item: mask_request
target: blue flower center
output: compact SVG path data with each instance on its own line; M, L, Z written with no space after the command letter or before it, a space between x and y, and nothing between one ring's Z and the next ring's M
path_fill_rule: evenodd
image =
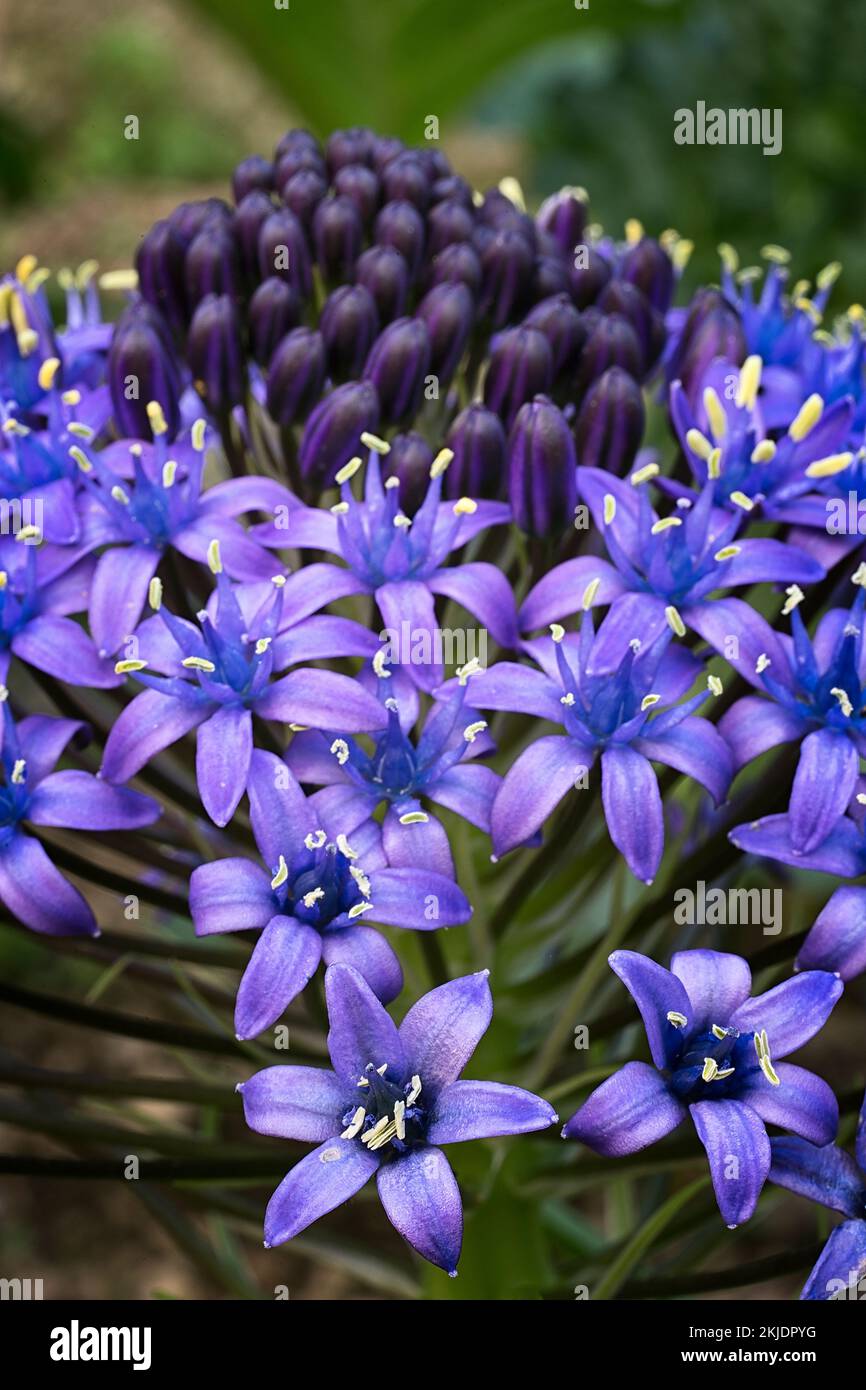
M772 1065L769 1044L765 1032L741 1032L735 1028L715 1025L705 1032L684 1037L674 1050L670 1068L670 1084L675 1093L686 1103L707 1100L731 1099L741 1093L743 1086L761 1072L770 1084L778 1085L779 1081ZM669 1015L669 1025L676 1028L683 1026Z
M384 1151L381 1156L401 1154L425 1140L428 1121L427 1113L421 1099L423 1087L420 1076L414 1074L409 1082L402 1084L388 1078L387 1064L377 1068L369 1062L359 1083L359 1098L357 1106L349 1108L342 1117L344 1127L341 1137L346 1140L357 1139L372 1152Z
M289 865L283 855L272 880L272 887L279 910L322 931L336 922L340 927L363 915L370 898L370 882L355 861L357 857L344 836L339 836L336 843L327 841L324 830L309 834L302 849Z

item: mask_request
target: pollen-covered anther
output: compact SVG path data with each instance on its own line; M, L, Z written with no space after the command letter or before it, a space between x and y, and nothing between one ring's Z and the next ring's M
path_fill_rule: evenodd
M677 527L682 525L682 519L674 516L670 516L658 520L651 526L651 533L654 535L662 533L672 528Z
M559 643L564 639L565 633L565 629L560 623L552 623L550 626L550 631L553 642Z
M710 1082L715 1079L719 1071L718 1063L715 1058L709 1057L705 1057L702 1072L702 1080L705 1082Z
M425 824L429 822L429 817L424 811L410 811L399 816L399 823L402 825Z
M708 385L703 392L703 404L708 420L712 436L716 443L724 439L727 432L727 418L721 401L714 387Z
M821 418L824 408L824 400L818 393L812 393L803 404L789 427L788 432L789 437L796 442L804 440Z
M91 441L94 437L95 432L92 428L81 422L73 421L67 424L67 432L71 435L79 438L87 442Z
M373 903L366 901L356 904L351 907L347 914L348 918L353 920L367 912L373 910Z
M668 1022L673 1026L678 1028L685 1027L688 1021L687 1017L679 1011L667 1011L666 1017Z
M153 611L157 611L161 608L163 595L163 585L161 580L158 576L154 576L151 580L148 587L148 602L149 606Z
M791 257L791 253L785 248L777 244L770 243L761 248L760 253L763 258L779 265L786 265L790 263Z
M569 708L575 704L575 696L572 692L568 692L560 697L560 703Z
M191 428L191 441L193 449L200 453L204 448L206 433L206 422L203 418L199 417L194 422Z
M833 261L821 269L816 276L816 282L817 288L821 291L825 291L830 289L836 281L841 273L842 267L841 263L837 261Z
M363 461L359 456L355 456L339 469L335 476L336 483L341 486L350 481L362 466Z
M183 667L193 670L198 670L207 673L211 673L215 672L216 668L214 663L206 658L195 656L190 656L183 659L181 663Z
M412 526L412 519L403 512L398 512L394 517L392 523L397 528L407 530Z
M785 591L787 596L785 602L781 611L783 616L787 616L804 600L805 595L802 589L796 583L787 587Z
M714 556L714 560L718 562L723 562L733 558L740 553L742 547L736 544L732 544L722 547Z
M643 697L640 708L642 712L650 708L659 702L662 697L657 693L652 692Z
M581 604L583 611L588 611L594 601L599 589L601 581L600 577L596 577L587 584L582 596Z
M478 720L466 726L463 732L463 737L467 743L473 743L478 735L487 729L488 725L486 720Z
M381 679L391 679L391 673L387 668L389 661L389 650L387 646L383 646L374 655L372 659L372 668L375 675Z
M844 717L850 718L853 713L853 705L847 692L842 687L832 687L830 693L837 701L841 712Z
M717 250L724 267L731 274L735 274L739 267L739 257L734 247L730 243L723 242L718 245Z
M15 534L15 540L21 543L30 543L42 540L42 532L40 528L34 524L30 524L19 527Z
M383 456L389 453L391 447L389 443L373 433L367 431L363 431L360 436L360 441L365 447L378 454Z
M762 358L755 353L747 357L741 368L735 398L735 402L738 407L750 410L754 408L761 380L762 368Z
M352 1119L348 1126L341 1134L341 1139L351 1139L356 1137L360 1132L363 1126L366 1116L366 1110L362 1107L358 1107L355 1111Z
M158 401L151 401L146 404L146 412L153 435L161 435L167 433L168 427L162 407Z
M616 499L612 494L608 493L604 495L603 504L603 517L605 525L610 525L614 520L616 513Z
M38 374L38 383L42 391L49 391L52 387L61 365L60 359L56 357L48 357L41 363Z
M396 475L392 475L384 481L383 487L387 490L392 490L400 487L400 478Z
M304 845L308 850L313 851L321 848L325 845L327 838L326 832L321 829L308 833L304 840Z
M471 498L463 496L454 503L453 509L454 515L473 515L477 510L477 502Z
M781 1080L773 1067L766 1030L762 1030L754 1034L754 1044L760 1067L766 1078L771 1084L777 1086L781 1084Z
M277 871L271 881L271 888L275 890L282 886L288 880L288 867L284 856L280 853Z
M212 539L209 544L207 550L207 559L209 567L212 573L217 574L221 573L223 568L218 540Z
M699 429L692 427L686 432L686 443L690 450L698 457L704 460L708 459L713 450L713 446L709 439Z
M860 587L866 587L866 562L861 562L852 576L851 582Z
M750 457L751 463L758 464L769 462L775 457L776 451L776 445L772 440L766 439L759 442L755 447Z
M331 514L338 516L347 514L350 510L349 505L346 501L339 501L330 507Z
M762 674L772 664L770 659L766 653L760 653L757 659L755 667L756 674Z
M725 1028L714 1023L711 1027L711 1031L716 1038L721 1041L728 1035Z
M638 486L648 481L659 474L660 470L658 464L650 462L633 472L630 476L629 481L634 486Z
M469 661L457 669L456 674L460 685L464 687L472 677L481 673L484 670L478 657L472 657Z
M285 586L288 577L284 574L276 574L271 577L270 582L277 588L281 588Z
M123 488L119 485L114 485L110 491L110 495L114 500L122 505L129 505L130 500L129 496Z
M710 674L707 678L707 685L708 689L713 696L718 697L722 695L723 691L723 684L720 678L716 675Z
M355 865L350 865L350 873L358 888L361 893L365 898L369 898L371 893L371 885L368 876L364 873L362 869Z
M164 488L171 488L176 480L177 470L177 461L173 459L169 459L163 464L162 473L162 484Z
M453 450L444 447L435 457L430 467L430 475L431 479L435 479L443 474L453 460L454 454Z
M717 480L721 474L722 453L721 448L715 447L711 452L707 459L707 470L708 478L712 480Z
M853 462L854 456L850 450L827 456L809 464L805 471L807 476L811 478L820 478L833 476L848 469Z
M411 1086L406 1098L406 1105L411 1108L414 1105L421 1093L422 1089L422 1083L419 1075L415 1074L411 1077Z
M318 887L303 895L302 901L305 908L311 909L319 901L325 897L324 888Z
M405 1119L406 1101L396 1101L394 1108L394 1121L396 1133L396 1137L401 1141L405 1140Z
M730 498L731 502L742 510L749 512L753 510L755 505L753 500L740 490L731 491Z
M350 752L346 739L338 738L331 743L329 751L337 758L338 763L342 766L349 760Z
M341 832L336 838L335 842L338 850L349 860L354 860L358 858L358 854L352 849L348 842L346 834Z
M270 646L273 639L268 636L257 639L254 649L256 655L260 656L265 654Z
M114 670L116 674L121 675L136 673L146 668L148 664L145 660L139 659L125 659L115 663Z
M683 638L686 632L686 628L678 609L673 605L668 605L665 609L665 617L670 627L677 637Z

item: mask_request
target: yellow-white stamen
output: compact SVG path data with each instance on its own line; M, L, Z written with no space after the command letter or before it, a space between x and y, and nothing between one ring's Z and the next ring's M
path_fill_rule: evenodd
M148 602L151 609L157 611L161 608L163 593L163 587L161 579L158 576L154 576L149 583L148 594Z
M747 357L741 368L735 398L735 402L738 407L750 410L754 408L760 384L763 363L759 355L754 354Z
M304 895L302 899L303 905L310 910L317 902L324 898L325 893L323 888L317 887Z
M476 737L488 727L487 721L483 720L479 720L466 726L463 732L463 737L467 743L471 743L475 741Z
M670 516L658 520L651 526L651 534L660 534L672 528L677 527L682 525L682 519L674 516Z
M818 478L829 477L841 472L851 466L854 456L850 450L836 454L827 456L808 465L805 471L807 476L811 478Z
M688 1021L685 1015L678 1011L669 1011L666 1016L668 1022L677 1027L685 1027Z
M840 710L844 717L849 718L853 713L853 706L847 691L840 687L832 687L830 693L838 702Z
M400 815L399 822L401 825L424 824L429 823L429 816L422 811L412 811Z
M759 442L754 449L750 457L750 461L754 464L759 464L771 461L775 457L776 451L776 445L772 440L766 439Z
M429 469L431 479L435 479L443 474L450 464L454 456L454 451L448 448L444 448L436 455Z
M390 451L391 447L389 443L373 433L367 431L363 431L360 436L360 441L365 447L382 456L387 455Z
M465 686L470 678L481 673L483 669L478 657L472 657L469 661L457 669L456 674L460 685Z
M351 1139L357 1136L361 1132L366 1115L366 1110L362 1107L358 1107L355 1111L352 1120L345 1130L342 1132L340 1137L344 1139Z
M348 461L336 474L335 480L337 484L341 486L351 480L362 466L362 460L359 456L355 456Z
M135 673L146 668L148 663L144 660L138 659L125 659L115 663L114 669L116 674L122 675Z
M785 589L787 597L781 611L783 616L788 616L804 600L805 595L802 589L796 584L792 584Z
M668 605L665 609L665 617L668 623L675 635L681 638L685 636L686 628L678 609L673 605Z
M550 631L553 642L559 643L564 639L565 633L564 627L558 623L552 623L550 626Z
M458 499L454 504L453 509L454 515L473 515L477 510L477 501L465 496Z
M734 557L739 554L741 550L741 546L733 543L722 548L714 554L714 560L718 562L723 562Z
M48 357L41 363L38 374L38 383L41 390L46 391L50 390L54 383L58 371L61 365L60 359L56 357Z
M309 850L316 850L324 846L327 839L326 832L322 829L308 833L304 840L305 847Z
M770 659L766 653L760 653L757 659L755 669L756 673L760 675L772 664Z
M358 854L350 847L345 833L339 833L336 838L336 845L338 850L349 860L354 860L358 858Z
M195 656L190 656L183 659L181 663L187 669L199 670L206 673L213 673L216 669L215 664L208 659Z
M649 693L643 697L640 708L642 712L652 707L660 701L661 697L658 693Z
M803 404L789 427L788 432L789 437L796 442L802 441L816 425L822 416L824 408L823 398L818 393L812 393Z
M223 568L221 558L219 540L213 539L209 544L207 550L207 559L210 570L215 574L221 573Z
M284 856L280 853L277 871L271 881L271 888L276 889L283 885L288 879L288 867Z
M716 443L724 439L727 432L727 420L723 405L715 389L711 386L705 388L703 392L703 402L705 411L707 415L711 433Z
M755 504L753 500L740 490L735 490L730 495L730 500L741 509L747 512L753 510Z
M698 429L693 427L688 430L686 434L686 442L691 451L698 457L704 460L708 459L714 447L708 438Z
M167 433L168 427L163 410L159 402L155 401L151 401L146 404L146 412L152 433L155 435L161 435Z
M348 761L350 754L349 746L345 740L341 738L337 738L332 743L329 750L337 759L338 763L342 766Z
M592 605L594 601L601 583L600 577L596 577L587 584L582 596L581 604L583 611L588 611Z
M610 525L614 520L616 513L616 498L609 493L604 495L603 506L603 517L605 525Z
M163 464L162 473L162 484L164 488L172 488L176 479L178 465L176 460L170 459Z
M705 1082L711 1082L716 1076L719 1070L718 1063L713 1057L705 1057L702 1072L702 1080Z

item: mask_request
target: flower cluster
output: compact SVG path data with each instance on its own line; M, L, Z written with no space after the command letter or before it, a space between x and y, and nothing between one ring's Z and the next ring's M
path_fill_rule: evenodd
M729 833L725 852L853 879L866 872L866 657L859 501L866 493L862 310L820 327L838 266L789 290L784 252L771 246L761 291L725 246L720 286L673 306L690 244L629 222L621 242L590 223L586 193L565 188L531 214L514 179L478 195L434 146L415 150L360 129L335 132L324 145L300 130L234 169L233 200L183 204L143 236L133 274L61 273L65 327L56 328L54 282L28 255L0 283L0 648L3 714L0 900L24 926L58 935L95 932L94 911L52 862L53 831L134 833L159 821L155 793L186 809L193 827L189 909L197 935L242 932L253 947L236 993L235 1033L246 1042L274 1026L323 966L331 1068L269 1066L238 1088L252 1130L317 1145L283 1180L266 1211L266 1244L284 1243L359 1190L373 1174L389 1221L424 1258L455 1274L462 1240L461 1194L440 1144L545 1130L557 1119L548 1101L516 1085L460 1079L492 1016L485 885L514 882L509 856L548 839L567 861L578 837L611 875L619 853L639 894L690 849ZM740 954L679 946L667 970L631 948L609 958L641 1010L653 1063L630 1061L589 1095L562 1133L613 1158L662 1140L689 1114L707 1153L720 1214L731 1228L751 1218L767 1177L845 1213L803 1295L866 1256L863 1176L834 1144L840 1106L826 1081L784 1060L821 1030L848 981L866 968L866 888L836 888L801 947L796 972L752 997L750 965ZM402 994L406 961L380 928L413 931L443 973L437 931L462 926L481 917L471 973L439 981L395 1023L385 1008ZM463 612L491 639L492 659L445 657L439 642L447 615ZM798 745L765 783L775 797L768 813L745 819L770 753ZM649 386L669 427L667 444L643 444ZM116 323L105 323L98 290L127 296ZM385 639L408 629L412 648Z

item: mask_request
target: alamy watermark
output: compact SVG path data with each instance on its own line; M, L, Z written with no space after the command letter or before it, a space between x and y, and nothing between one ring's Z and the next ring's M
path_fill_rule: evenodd
M712 926L745 925L762 926L763 934L773 936L782 931L782 889L736 888L707 888L705 881L699 880L694 888L681 888L674 891L674 920L679 925L708 925Z
M0 535L10 535L19 537L23 544L36 544L41 541L43 532L43 502L41 498L24 497L11 499L0 498Z
M778 108L707 108L706 102L699 100L694 108L679 108L674 113L674 141L679 145L760 145L765 156L777 156L782 150L782 110Z
M472 662L485 669L487 665L487 644L488 634L486 629L415 628L407 618L396 628L386 628L379 632L379 639L383 646L379 661L389 665L440 665L462 668Z

